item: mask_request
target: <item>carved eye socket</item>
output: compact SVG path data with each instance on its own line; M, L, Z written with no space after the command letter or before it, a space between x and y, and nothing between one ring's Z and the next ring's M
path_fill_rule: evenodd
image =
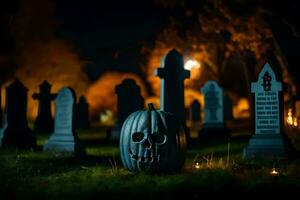
M142 141L144 137L144 133L142 132L137 132L133 134L132 137L132 141L135 142L141 142Z
M152 139L155 143L164 143L165 141L165 137L166 137L163 133L159 132L155 132L154 134L153 132Z

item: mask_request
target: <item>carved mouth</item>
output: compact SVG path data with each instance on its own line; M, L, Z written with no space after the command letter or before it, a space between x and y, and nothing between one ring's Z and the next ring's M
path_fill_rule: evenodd
M130 148L129 151L129 152L132 159L139 162L144 163L149 163L158 162L160 157L160 155L149 157L143 157L143 156L141 157L136 154L134 154L131 150Z

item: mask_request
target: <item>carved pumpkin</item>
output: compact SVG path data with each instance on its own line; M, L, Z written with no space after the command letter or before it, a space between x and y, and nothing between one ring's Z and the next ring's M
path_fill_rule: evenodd
M186 145L186 136L179 122L173 114L158 110L155 110L153 105L149 103L149 110L136 111L129 116L128 117L123 124L120 137L120 153L123 164L129 171L139 171L144 170L158 172L172 172L179 171L182 167L185 161Z

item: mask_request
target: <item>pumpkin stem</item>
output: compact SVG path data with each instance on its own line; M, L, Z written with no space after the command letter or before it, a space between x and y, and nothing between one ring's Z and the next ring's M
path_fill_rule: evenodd
M155 110L155 108L153 104L154 103L149 103L148 105L148 109L151 110Z

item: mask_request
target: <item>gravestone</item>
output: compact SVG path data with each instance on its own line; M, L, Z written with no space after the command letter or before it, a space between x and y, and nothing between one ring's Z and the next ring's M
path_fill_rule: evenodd
M161 67L155 70L155 75L160 77L161 81L160 104L160 109L167 112L173 113L181 123L186 132L186 134L189 138L189 132L186 125L185 115L184 92L184 79L191 77L190 76L190 71L184 69L184 64L182 55L174 49L173 49L163 58L161 63Z
M76 98L75 93L71 88L63 88L59 90L59 91L55 99L55 112L54 127L54 131L44 146L44 150L47 150L60 152L81 154L85 152L79 140L77 133L75 132L74 123L75 115L74 117L75 111L75 102Z
M190 110L190 121L194 122L198 122L201 121L201 105L199 101L198 100L194 100L191 105Z
M258 81L251 84L251 92L254 93L254 118L255 134L251 138L248 145L244 150L244 156L251 158L253 157L274 158L284 158L289 156L292 150L290 143L287 138L283 131L282 124L282 98L281 100L282 83L277 81L275 74L270 65L266 63L260 73L258 77Z
M209 81L205 83L205 85L201 88L201 92L204 96L204 118L202 126L199 132L199 138L202 140L221 141L225 139L228 139L230 134L228 129L225 127L224 120L223 94L223 88L219 87L216 81Z
M27 89L17 78L13 83L6 88L6 102L4 120L4 125L2 129L2 147L9 147L23 149L36 149L36 138L32 135L27 123Z
M38 115L34 123L34 128L36 131L47 132L52 132L53 130L54 122L51 113L51 100L55 99L56 94L51 94L51 85L46 81L44 81L39 85L40 93L33 93L32 98L39 101L38 111Z
M88 129L90 127L89 112L89 104L87 102L85 97L84 96L80 96L79 101L76 106L77 106L76 113L76 128L83 129Z
M224 95L223 99L224 115L224 121L229 121L233 120L233 103L231 99L228 95Z
M140 93L140 88L133 79L124 79L123 82L115 87L115 92L117 95L117 118L115 126L110 130L109 130L107 134L107 138L111 141L118 141L120 136L120 131L125 120L130 114L138 110L143 110L144 108L144 100Z

